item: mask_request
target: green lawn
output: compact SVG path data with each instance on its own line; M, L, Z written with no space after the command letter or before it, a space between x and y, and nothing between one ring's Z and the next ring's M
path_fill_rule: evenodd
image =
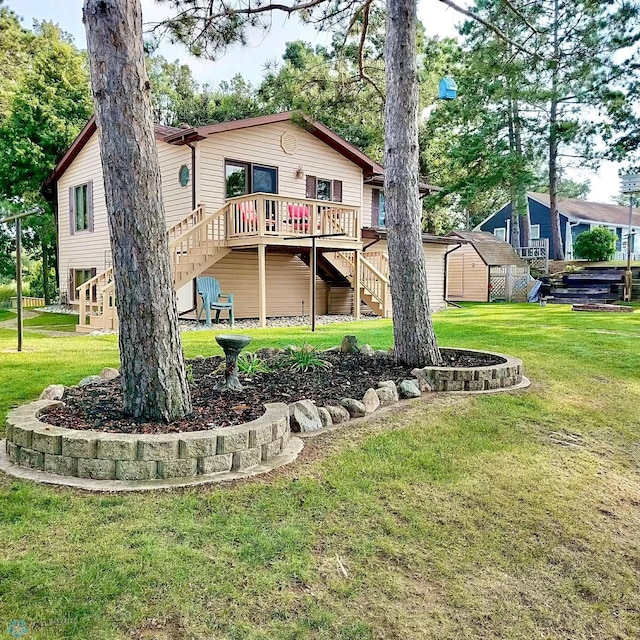
M4 309L0 308L0 322L11 320L15 317L15 313L12 311L8 309Z
M229 485L138 495L94 495L0 478L0 637L11 619L25 620L31 639L81 639L378 640L485 638L638 638L640 634L640 347L640 314L577 314L561 306L511 305L472 305L435 316L440 343L506 352L522 358L533 385L528 392L470 397L441 397L406 405L398 413L308 441L299 461L268 476ZM49 382L71 383L117 361L117 338L25 335L25 352L15 354L15 332L0 329L0 412L35 396ZM391 323L383 320L321 327L314 336L305 329L252 331L254 348L306 341L330 347L348 332L381 349L391 345ZM183 336L187 356L219 352L210 332L194 332Z
M29 328L40 328L48 330L71 332L75 332L75 327L78 323L78 316L76 315L53 313L45 313L36 311L37 315L35 317L24 319L24 327Z

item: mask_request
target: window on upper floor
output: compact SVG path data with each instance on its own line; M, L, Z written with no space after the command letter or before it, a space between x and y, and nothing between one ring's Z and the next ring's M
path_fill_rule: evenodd
M371 225L371 227L386 227L385 198L383 190L373 188L372 193Z
M94 226L93 221L93 195L92 182L88 182L83 184L70 187L69 192L69 228L72 235L78 232L93 231Z
M506 241L506 227L502 227L500 228L496 228L493 230L493 234L497 237L504 241Z
M306 175L306 198L329 201L342 202L342 189L343 185L342 181L318 177L311 175Z
M226 197L231 198L251 193L278 193L278 170L274 167L260 165L230 160L225 160Z

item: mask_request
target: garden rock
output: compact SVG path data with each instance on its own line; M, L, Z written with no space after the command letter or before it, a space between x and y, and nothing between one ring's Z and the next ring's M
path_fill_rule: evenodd
M421 396L421 392L417 384L417 381L407 380L403 380L400 384L398 388L399 394L401 398L415 398Z
M58 384L53 384L45 388L41 394L39 400L61 400L64 394L65 389L64 385Z
M313 402L309 400L300 400L289 405L289 410L291 430L295 432L304 432L315 431L323 427L317 408Z
M106 381L98 375L90 375L80 380L77 386L79 387L83 387L102 384Z
M350 398L345 398L341 400L341 405L347 410L349 414L352 418L363 417L366 413L365 405L361 402L357 400Z
M332 417L328 410L323 407L319 407L318 410L319 417L323 428L328 428L333 426L333 422Z
M203 362L205 359L204 355L200 354L194 357L194 361L199 362Z
M389 354L386 350L375 350L374 353L375 356L379 358L386 358L390 355Z
M385 383L380 383L379 388L376 389L376 393L380 401L380 406L387 406L398 402L398 394L397 389L394 383L390 380L391 384Z
M380 404L380 400L377 393L375 389L371 388L364 393L362 402L364 406L367 413L371 413L375 411L379 408Z
M365 356L372 357L376 354L372 347L368 344L364 344L360 349L360 353Z
M341 345L340 351L343 353L359 353L358 340L357 336L351 335L346 335L343 339Z
M333 424L340 424L349 421L350 415L346 408L339 406L330 405L326 407L326 408L332 420Z
M110 367L104 367L98 376L104 380L109 381L119 377L121 373L117 369Z

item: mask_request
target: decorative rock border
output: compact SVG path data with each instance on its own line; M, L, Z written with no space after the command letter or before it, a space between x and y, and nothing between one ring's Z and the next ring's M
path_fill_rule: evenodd
M474 367L427 367L412 370L413 375L419 380L426 382L433 391L443 392L460 392L464 391L475 392L491 390L506 389L519 385L523 382L523 364L520 359L507 355L491 352L467 349L448 349L444 348L440 351L453 351L473 354L478 353L488 354L501 358L503 362L493 365Z
M300 400L287 405L283 403L266 403L264 415L249 423L216 430L165 434L122 434L61 428L41 422L38 417L45 408L58 403L64 392L63 385L52 385L43 391L41 399L10 411L7 418L6 459L0 461L1 469L19 477L98 490L149 489L239 478L265 472L295 459L302 448L302 441L291 437L291 430L305 436L311 436L352 420L368 416L403 399L420 397L423 392L492 393L528 386L529 382L523 375L522 361L509 355L466 349L454 349L458 352L489 354L500 360L497 364L475 367L425 367L412 370L414 378L403 380L397 387L394 381L380 381L375 388L369 388L361 399L345 398L327 407L318 407L310 400ZM118 376L118 370L106 368L98 375L82 379L78 386L97 384ZM374 350L368 345L358 348L357 341L347 349L373 357L388 353ZM347 350L344 345L329 350Z
M143 481L190 478L234 471L241 472L266 462L283 452L287 447L290 438L289 411L285 403L266 404L263 416L249 423L218 430L164 434L123 434L67 429L46 424L38 419L39 413L58 401L40 400L11 410L7 418L6 450L9 460L16 465L57 475L99 480Z

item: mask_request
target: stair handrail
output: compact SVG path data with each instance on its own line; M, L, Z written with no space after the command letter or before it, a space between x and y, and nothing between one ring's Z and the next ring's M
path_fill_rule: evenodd
M195 226L204 219L206 218L206 208L204 204L199 204L196 208L191 211L188 215L179 221L167 230L167 234L170 242L186 232Z

